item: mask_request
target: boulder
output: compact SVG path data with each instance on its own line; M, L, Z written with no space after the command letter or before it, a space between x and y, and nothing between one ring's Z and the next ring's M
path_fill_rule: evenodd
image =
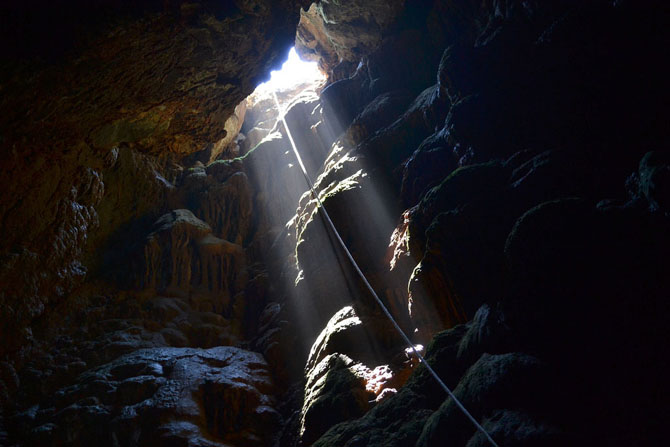
M375 395L366 390L365 375L366 367L341 354L330 354L308 371L306 375L305 395L303 407L301 413L301 427L300 434L303 443L310 444L317 439L331 427L339 422L357 418L363 415L369 407L369 402Z
M306 371L310 371L327 355L337 352L346 354L351 357L350 350L355 349L360 346L361 341L364 345L365 335L361 320L357 317L353 308L348 306L338 311L330 320L312 346L307 362L305 366Z
M334 426L313 444L319 447L332 447L344 445L357 445L401 447L415 444L427 419L444 399L444 393L429 375L426 369L419 366L405 385L398 392L376 405L361 418L341 423ZM452 385L463 372L463 367L456 359L457 345L467 327L459 326L439 334L428 348L425 357L448 384Z

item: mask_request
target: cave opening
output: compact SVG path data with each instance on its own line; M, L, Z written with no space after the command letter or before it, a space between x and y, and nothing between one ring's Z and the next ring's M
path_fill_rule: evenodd
M294 46L289 49L286 60L282 64L280 69L271 71L269 79L256 88L271 89L278 91L293 89L303 86L314 86L325 83L326 75L320 69L317 62L303 59L297 52Z

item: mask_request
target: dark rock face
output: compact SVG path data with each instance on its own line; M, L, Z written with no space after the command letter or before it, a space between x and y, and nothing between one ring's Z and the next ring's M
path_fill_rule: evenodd
M195 290L196 295L201 288L208 295L217 295L217 301L210 303L201 303L205 308L200 310L214 311L218 313L224 313L224 309L228 310L231 302L236 293L242 290L246 282L245 271L245 255L242 247L214 236L211 227L197 218L188 210L175 210L163 216L155 223L155 230L148 235L144 249L144 267L141 273L141 287L162 290Z
M312 3L307 11L301 10L299 26L296 35L296 50L303 59L318 62L319 68L325 72L329 72L339 64L339 57L326 32L324 20L318 10L316 3Z
M80 444L95 443L101 445L204 445L208 446L239 445L269 445L281 422L281 417L272 407L274 403L274 389L266 363L261 355L231 347L218 347L209 349L167 348L140 350L82 374L74 384L56 391L50 399L14 417L14 431L26 430L21 437L31 445Z
M2 178L0 265L0 322L5 343L0 349L0 445L183 445L378 446L489 445L413 356L368 293L322 219L324 207L373 288L409 336L458 397L500 445L657 445L669 413L666 351L670 313L665 259L670 248L667 66L655 62L667 49L670 19L663 2L491 1L321 2L310 6L303 2L151 2L139 7L102 1L99 13L74 2L72 18L57 24L62 37L51 43L29 38L11 51L0 75L4 114L0 122ZM299 52L319 62L329 81L293 97L303 86L277 93L321 203L308 190L270 95L242 100L294 36ZM11 37L21 33L10 17L37 17L54 10L11 6L2 32Z
M119 9L113 21L108 17L104 28L81 45L69 69L55 76L59 67L48 67L27 78L21 74L30 67L17 66L5 86L8 92L31 91L32 98L6 96L4 106L13 113L4 117L3 127L10 122L20 123L4 136L9 148L24 136L32 134L31 146L39 147L47 134L44 130L62 127L58 135L74 137L70 141L51 142L50 146L69 146L87 136L90 145L98 149L110 149L122 142L132 143L149 150L191 153L224 136L224 123L235 107L267 73L294 36L299 3L254 1L225 6L210 2L182 3L136 11L129 5ZM25 13L28 21L52 11L17 6L17 14ZM29 128L41 119L46 119L41 133L31 133ZM63 26L87 26L74 22ZM121 86L114 82L123 77ZM118 94L121 87L125 94ZM61 97L60 101L48 100ZM114 109L115 116L108 115Z
M336 72L339 64L345 67L357 64L360 58L377 49L381 42L383 34L395 21L402 10L404 0L384 1L352 1L343 6L337 1L326 0L312 4L307 11L302 11L296 39L296 49L306 60L317 60L322 70L330 74L331 81L340 78Z
M273 67L293 40L300 2L241 2L221 4L214 2L151 2L137 6L129 2L104 1L94 6L78 1L71 4L15 4L2 6L3 46L6 56L0 76L2 87L1 151L0 164L8 170L0 184L4 194L0 204L1 228L6 235L0 247L3 264L2 314L0 321L4 333L13 334L1 350L14 351L30 336L22 333L29 324L81 282L87 270L81 259L100 247L86 247L89 236L97 240L98 206L105 208L125 190L117 184L103 197L105 180L103 172L115 163L122 146L168 158L170 154L190 154L223 139L227 131L224 124L236 106ZM113 231L143 215L124 203L118 207L129 214L114 217L114 228L103 222L104 230Z
M421 341L427 341L444 329L474 318L455 355L430 353L453 367L446 376L459 395L502 445L587 445L603 438L616 445L639 442L651 446L660 426L652 408L667 414L667 407L651 397L654 388L667 397L667 388L656 378L666 363L656 354L667 340L667 308L662 297L669 285L658 268L668 247L665 202L666 152L648 152L650 140L664 145L668 130L653 123L660 103L643 89L644 116L634 116L631 95L615 95L617 82L636 84L643 58L660 49L655 33L669 18L654 5L558 2L550 4L428 2L406 6L393 29L346 79L336 81L323 91L324 119L344 129L315 184L324 204L356 259L399 320ZM334 426L313 445L436 445L448 441L457 445L486 445L452 402L419 392L411 380L405 388L358 419ZM343 295L351 295L359 318L371 329L376 310L354 279L346 292L327 285L323 275L338 270L338 259L327 260L315 247L327 245L327 232L320 231L315 204L303 196L297 222L297 261L303 272L302 280L324 300L314 303L326 315L334 313ZM566 418L572 403L544 388L559 377L579 390L580 413ZM647 383L602 413L598 403L619 395L615 383ZM384 224L373 202L380 202L402 217L393 232ZM636 37L605 45L603 35L618 36L623 23ZM417 98L412 102L389 102L399 84ZM620 371L603 378L615 357L627 359ZM385 257L374 239L382 232L391 243ZM663 97L667 93L654 73L648 78ZM583 35L578 30L592 21L599 23ZM424 64L412 63L412 56L422 51ZM432 43L423 42L420 30L431 35ZM616 429L605 428L613 420L621 420ZM519 389L510 395L498 390L509 388ZM379 261L390 262L391 275ZM654 346L640 352L632 346ZM621 50L627 63L613 53ZM624 114L631 126L621 125ZM386 331L377 325L378 338ZM631 366L644 363L643 371Z
M320 437L331 426L342 421L362 416L369 408L370 397L374 395L366 390L365 383L365 367L344 356L337 354L331 354L325 358L311 370L307 374L307 380L304 406L302 411L301 438L305 443L310 444Z

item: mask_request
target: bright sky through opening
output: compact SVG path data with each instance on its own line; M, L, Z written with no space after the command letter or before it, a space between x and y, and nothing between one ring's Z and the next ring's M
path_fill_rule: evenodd
M324 75L319 71L317 62L307 62L300 59L294 47L289 50L288 58L280 70L271 72L271 79L260 86L275 90L285 90L301 84L310 83L315 83L323 79Z

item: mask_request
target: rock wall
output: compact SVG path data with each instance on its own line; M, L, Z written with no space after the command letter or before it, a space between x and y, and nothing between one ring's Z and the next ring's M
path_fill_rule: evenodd
M3 168L0 208L0 226L5 236L0 246L2 291L0 325L6 338L0 354L15 353L31 338L28 329L32 321L64 298L80 283L111 234L117 235L143 218L145 227L169 207L160 203L171 182L171 161L226 139L226 121L240 103L279 61L293 38L301 2L147 2L140 5L109 0L90 5L86 2L50 3L19 2L2 6L3 35L2 100L0 164ZM128 150L159 155L160 160L148 160L135 153L129 167ZM138 173L147 190L122 175L133 175Z
M9 334L0 352L0 445L164 445L390 446L487 445L483 438L410 353L357 278L323 222L320 206L308 191L273 105L266 97L240 102L294 36L300 51L321 62L329 82L293 99L285 115L323 205L379 296L439 374L500 445L654 445L663 432L670 392L665 381L669 286L663 260L670 249L666 104L666 67L652 64L667 48L670 18L662 2L491 1L339 2L321 0L317 5L288 2L165 2L140 6L103 2L100 14L77 4L59 12L73 17L58 24L62 37L50 43L37 36L4 53L11 57L0 78L6 115L2 119L2 212L2 335ZM24 17L35 32L49 9L10 6L3 17ZM1 32L13 37L23 32L13 24Z
M386 1L350 1L343 5L339 2L327 0L313 3L307 11L301 10L300 21L296 38L296 50L306 60L316 60L323 71L330 74L330 80L341 79L353 65L357 64L360 58L376 50L382 39L383 34L395 21L403 8L404 0Z
M669 16L660 3L558 2L409 2L374 46L366 46L369 27L360 22L363 53L356 56L343 80L331 64L335 32L344 40L357 33L333 27L317 7L303 14L297 38L305 53L322 53L321 65L331 70L331 84L322 91L325 123L342 130L315 182L323 203L362 269L399 321L418 343L430 343L427 354L459 397L501 445L586 445L599 442L652 445L661 428L656 415L669 409L650 395L668 396L661 375L666 363L659 354L667 340L667 281L658 261L669 248L667 212L646 196L645 178L660 174L656 195L661 193L667 170L665 158L668 130L655 119L668 95L658 71L644 69L661 51ZM378 405L361 405L365 380L356 365L362 336L329 351L329 362L307 368L302 415L296 429L305 443L316 445L439 445L486 445L486 441L419 367L403 390ZM301 200L294 223L299 276L322 327L343 306L350 303L387 360L403 349L378 319L379 311L340 258L322 253L331 244L314 200L307 193ZM315 417L322 402L332 402L330 417ZM646 383L622 394L616 383ZM579 390L576 394L556 396L555 387ZM636 85L635 92L622 90L621 85ZM612 411L600 411L604 401Z
M245 173L214 165L210 171L185 169L190 154L211 162L241 127L244 107L236 107L281 60L294 38L301 2L106 2L19 3L2 5L2 64L0 86L4 113L0 123L0 155L1 175L0 226L6 236L0 244L0 333L2 337L0 387L1 404L0 445L46 445L95 439L111 443L146 444L154 435L114 434L108 423L114 417L110 401L99 402L106 388L92 390L87 398L77 394L69 401L48 402L46 398L64 387L82 388L79 374L142 348L231 346L252 333L265 301L267 277L244 253L255 232L252 197ZM170 428L173 438L232 444L263 443L276 435L276 420L268 425L273 433L252 429L249 434L231 438L232 413L214 409L214 419L196 415ZM188 231L151 230L160 217L181 209L192 210L191 220L211 230L190 239ZM272 399L242 411L272 417ZM151 406L152 397L140 390L142 407ZM18 415L36 404L39 414ZM258 379L253 371L246 376L252 382ZM132 419L127 408L117 409ZM107 432L99 439L99 427ZM50 404L55 411L42 411ZM237 122L230 121L235 109Z

